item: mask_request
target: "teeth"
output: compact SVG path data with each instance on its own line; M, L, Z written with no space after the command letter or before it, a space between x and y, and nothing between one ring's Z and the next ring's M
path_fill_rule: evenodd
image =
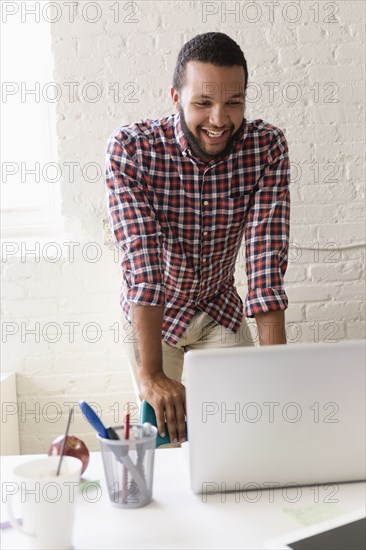
M205 130L211 138L212 137L217 137L221 136L224 132L225 131L219 132L215 132L209 131L205 129Z

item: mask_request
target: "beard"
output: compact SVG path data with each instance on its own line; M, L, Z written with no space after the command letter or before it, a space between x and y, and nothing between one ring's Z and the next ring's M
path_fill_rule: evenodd
M230 135L223 150L215 154L210 154L202 147L200 142L196 136L190 131L187 125L182 108L179 109L181 122L182 130L191 148L194 155L205 162L209 162L212 160L217 160L223 156L225 156L231 151L233 146L241 131L241 127L233 134Z

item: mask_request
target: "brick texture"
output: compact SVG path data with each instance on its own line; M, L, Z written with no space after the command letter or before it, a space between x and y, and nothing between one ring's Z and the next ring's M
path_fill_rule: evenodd
M79 2L72 22L63 2L58 2L63 17L52 26L55 82L78 82L76 99L72 103L65 92L57 105L60 162L98 163L103 174L105 149L108 136L119 126L146 117L156 118L175 112L170 97L172 74L179 48L194 35L214 30L225 32L238 41L247 58L252 95L256 90L259 96L246 104L246 118L262 118L284 129L293 166L290 260L286 282L290 304L286 316L289 343L365 339L364 167L361 158L364 148L364 110L361 99L364 95L364 38L365 4L356 0L335 2L300 2L298 13L290 2L264 3L258 2L147 1L127 2L99 2L100 20L91 22L98 14L85 2ZM46 453L51 440L65 430L69 403L84 399L97 404L106 423L122 423L124 405L135 400L123 347L119 303L120 265L114 251L102 244L101 219L106 216L103 175L98 181L91 181L82 170L76 170L73 183L65 175L61 181L62 211L66 221L67 240L78 243L73 257L66 253L54 264L41 252L41 258L12 256L2 262L3 288L2 313L3 369L18 371L21 453ZM84 438L92 451L98 448L96 438L77 408L71 432ZM236 273L237 286L244 300L247 289L243 258L239 258ZM100 86L100 96L96 102L89 101L90 82ZM89 243L97 243L100 257L94 262ZM297 88L298 98L292 95Z

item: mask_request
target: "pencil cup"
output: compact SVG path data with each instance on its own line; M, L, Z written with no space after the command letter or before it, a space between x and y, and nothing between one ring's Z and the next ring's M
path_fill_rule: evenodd
M154 462L157 432L157 427L151 426L150 433L146 436L142 425L134 425L132 432L134 436L124 440L124 426L113 427L120 439L116 440L102 438L97 434L100 444L106 479L110 500L115 507L136 508L144 506L152 500Z

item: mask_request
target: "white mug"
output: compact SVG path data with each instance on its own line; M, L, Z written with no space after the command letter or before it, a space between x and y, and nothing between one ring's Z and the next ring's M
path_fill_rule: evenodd
M59 456L50 456L44 458L27 462L16 467L13 472L16 482L14 488L7 501L10 524L28 537L31 548L49 550L67 550L72 548L72 534L75 512L75 506L81 474L82 464L81 460L68 456L63 457L59 477L56 474L60 458ZM15 519L12 507L12 498L21 499L22 525Z

